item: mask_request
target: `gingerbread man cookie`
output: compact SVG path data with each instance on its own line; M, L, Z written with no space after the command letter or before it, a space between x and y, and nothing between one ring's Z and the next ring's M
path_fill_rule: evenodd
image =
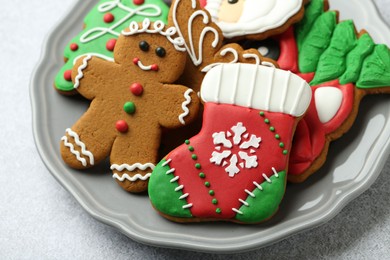
M91 105L84 115L70 128L66 130L66 135L62 138L61 147L61 154L64 160L69 166L79 169L88 168L100 162L109 156L113 173L113 177L121 187L130 192L140 192L146 190L148 178L156 163L162 128L171 129L185 125L196 117L199 106L199 101L195 92L185 86L170 84L176 81L183 71L186 58L181 39L175 36L176 30L172 27L166 29L162 21L153 23L146 19L142 24L132 22L128 30L123 31L114 49L114 62L107 61L90 55L80 58L73 67L72 78L75 87L80 94L91 101Z

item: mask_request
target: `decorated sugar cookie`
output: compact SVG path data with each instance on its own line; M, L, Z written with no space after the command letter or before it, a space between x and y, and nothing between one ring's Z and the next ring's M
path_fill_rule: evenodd
M144 18L148 18L153 21L161 20L166 22L169 9L167 5L161 0L100 0L98 4L88 13L84 20L84 29L67 44L64 51L64 55L66 62L57 74L55 79L54 86L60 93L67 94L72 94L76 93L72 83L71 72L72 68L76 60L82 56L87 55L95 56L109 61L113 61L113 50L118 37L121 31L129 26L131 21L141 22Z
M113 177L121 187L130 192L141 192L146 190L149 177L157 161L162 128L171 129L183 126L191 121L196 117L199 105L197 94L192 90L184 86L172 84L182 73L186 59L186 54L182 46L183 42L181 38L176 37L176 29L172 27L166 28L163 22L159 21L152 23L146 19L141 25L133 21L127 30L123 31L116 44L113 62L90 55L84 56L77 60L72 72L72 80L77 91L85 98L91 100L91 105L84 115L70 128L66 130L66 134L61 140L61 154L64 161L73 168L82 169L94 166L109 156Z
M283 32L290 26L302 18L304 10L304 0L223 0L201 0L201 5L209 11L214 21L222 31L225 38L242 38L259 40Z
M277 60L280 68L296 73L311 84L313 92L313 99L307 114L298 124L291 152L289 167L289 180L293 182L302 182L322 166L326 159L330 142L340 137L350 129L357 115L360 102L363 97L368 94L390 93L390 54L388 46L375 44L369 34L364 30L357 34L353 21L338 21L338 15L336 11L328 11L329 5L327 1L321 0L312 0L306 7L305 15L301 22L288 29L285 33L269 39L273 45L263 41L245 41L241 44L245 47L256 48L266 56L273 55Z
M204 79L201 90L201 98L204 104L203 126L199 134L185 141L183 145L169 153L154 169L150 179L148 190L151 201L155 209L166 218L179 222L189 222L221 220L243 223L257 223L267 220L275 214L284 195L287 176L287 169L292 139L296 124L305 113L310 103L312 95L310 87L304 80L290 72L259 65L236 63L238 64L222 64L211 68Z

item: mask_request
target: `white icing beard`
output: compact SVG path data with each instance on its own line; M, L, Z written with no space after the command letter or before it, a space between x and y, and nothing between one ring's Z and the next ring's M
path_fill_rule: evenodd
M223 32L225 38L230 38L252 34L257 34L272 30L281 26L289 19L293 16L298 13L301 8L303 0L238 0L241 1L245 1L243 10L239 20L235 23L226 22L221 20L218 16L220 5L217 7L217 2L221 0L209 0L209 1L205 8L211 13L213 20L220 28Z

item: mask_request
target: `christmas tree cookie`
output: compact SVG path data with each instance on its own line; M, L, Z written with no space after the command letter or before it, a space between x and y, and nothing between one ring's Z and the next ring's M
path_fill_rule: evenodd
M127 28L131 21L142 22L146 17L153 21L160 20L166 22L169 9L163 0L100 0L98 4L88 13L84 20L84 29L67 44L64 51L64 57L66 62L56 75L54 85L56 90L64 94L76 94L72 81L71 69L78 58L85 55L89 55L101 58L109 61L113 61L113 51L118 37L123 29Z
M297 123L307 110L312 96L310 87L304 80L290 72L259 65L236 63L215 66L205 75L201 90L201 98L204 103L203 126L199 134L185 141L183 145L172 151L155 167L151 176L148 189L151 202L160 214L174 221L183 222L218 220L245 223L257 223L267 220L275 214L284 195L287 176L287 169L293 135Z

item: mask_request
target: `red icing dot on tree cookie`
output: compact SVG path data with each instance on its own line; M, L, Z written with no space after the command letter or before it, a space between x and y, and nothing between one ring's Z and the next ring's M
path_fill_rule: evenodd
M138 96L142 95L143 91L143 86L139 83L133 83L130 87L130 91L131 91L133 95Z
M128 125L124 120L121 120L117 121L115 126L117 130L118 131L122 133L126 133L128 130Z
M109 13L106 13L103 18L105 23L109 23L113 22L115 18L113 14Z
M133 0L133 3L136 5L140 5L144 4L144 0Z
M73 43L71 45L70 43L70 48L73 52L74 51L78 50L79 46L77 45L79 44Z
M64 76L63 74L65 80L68 81L72 81L72 76L71 78L72 74L72 70L68 70L64 72Z
M106 46L107 50L112 51L114 50L117 40L115 39L111 39L107 41Z

